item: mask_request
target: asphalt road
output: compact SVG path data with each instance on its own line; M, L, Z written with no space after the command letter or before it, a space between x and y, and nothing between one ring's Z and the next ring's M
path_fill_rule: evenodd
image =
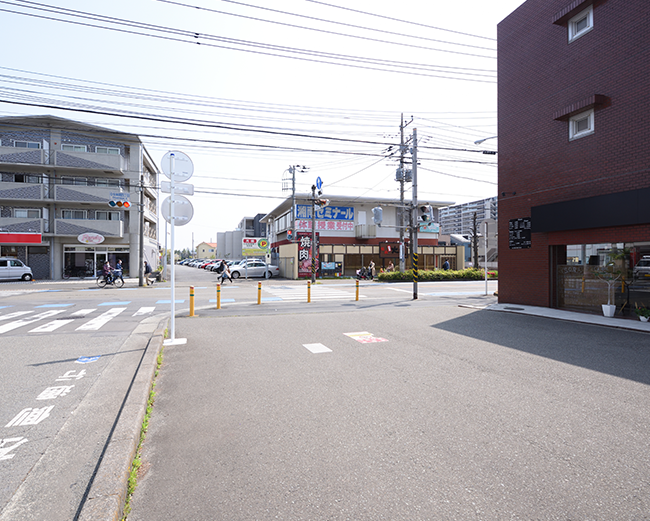
M171 291L168 282L140 289L132 278L121 290L111 287L98 289L93 279L84 281L0 283L0 353L3 363L0 385L0 519L73 519L80 512L99 464L151 335L160 321L170 317ZM412 284L382 285L366 282L361 283L359 302L355 302L356 288L354 281L327 281L312 286L311 301L308 305L306 281L271 280L262 282L262 292L258 294L258 280L241 280L223 286L221 315L261 315L282 312L318 313L333 307L406 304L412 299ZM190 286L194 287L197 312L216 312L216 275L201 270L179 267L176 272L176 305L180 315L188 314ZM421 284L421 298L439 301L452 298L485 300L483 283L457 283L429 287ZM256 305L260 295L262 305Z
M636 520L650 518L650 462L648 426L650 422L650 352L647 334L463 307L443 296L421 300L322 303L316 312L307 304L249 305L220 310L202 309L197 317L177 319L178 336L187 337L187 345L167 347L143 458L143 471L132 504L131 521L158 519L227 520L459 520L546 519ZM249 310L275 310L252 316Z

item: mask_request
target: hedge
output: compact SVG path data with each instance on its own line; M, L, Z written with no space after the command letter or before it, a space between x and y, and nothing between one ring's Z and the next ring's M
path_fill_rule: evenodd
M418 270L418 281L422 282L427 281L467 280L484 280L485 274L484 269L475 269L471 268L462 270L436 270L430 271ZM400 281L413 281L413 270L407 270L403 272L396 271L390 272L382 272L378 274L378 280L383 282ZM488 271L488 279L498 279L498 271Z

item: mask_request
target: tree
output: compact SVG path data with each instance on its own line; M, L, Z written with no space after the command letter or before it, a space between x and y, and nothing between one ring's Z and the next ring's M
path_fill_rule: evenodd
M479 239L478 225L477 218L477 214L475 211L473 215L472 229L470 233L471 235L471 245L473 257L473 268L479 268L478 261Z

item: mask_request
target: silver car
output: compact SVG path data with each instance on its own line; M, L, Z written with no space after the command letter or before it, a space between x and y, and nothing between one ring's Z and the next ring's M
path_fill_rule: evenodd
M634 279L650 279L650 256L643 256L642 258L634 268Z
M236 279L242 277L264 277L269 278L279 276L279 267L274 265L268 265L268 271L266 262L258 260L245 260L238 264L230 266L231 278Z
M25 281L32 280L33 276L31 268L27 266L17 259L8 257L2 257L0 260L0 280L4 280L21 279Z

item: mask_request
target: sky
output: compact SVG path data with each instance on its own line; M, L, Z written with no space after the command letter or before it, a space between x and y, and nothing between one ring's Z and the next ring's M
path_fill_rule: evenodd
M156 165L169 150L182 151L193 160L193 220L175 229L176 250L215 240L217 232L234 230L243 218L269 212L291 193L282 187L291 164L308 167L296 174L296 191L305 194L320 176L324 196L345 195L367 198L399 198L399 183L394 180L399 157L400 119L404 115L406 140L418 129L418 200L459 204L497 195L497 156L481 154L482 150L497 150L496 26L525 0L420 0L404 4L382 0L276 0L272 2L260 0L137 0L32 2L0 0L4 42L12 42L0 63L0 116L50 114L140 135ZM158 240L164 245L164 222L161 216ZM490 138L478 146L474 141ZM412 196L407 184L406 200Z

